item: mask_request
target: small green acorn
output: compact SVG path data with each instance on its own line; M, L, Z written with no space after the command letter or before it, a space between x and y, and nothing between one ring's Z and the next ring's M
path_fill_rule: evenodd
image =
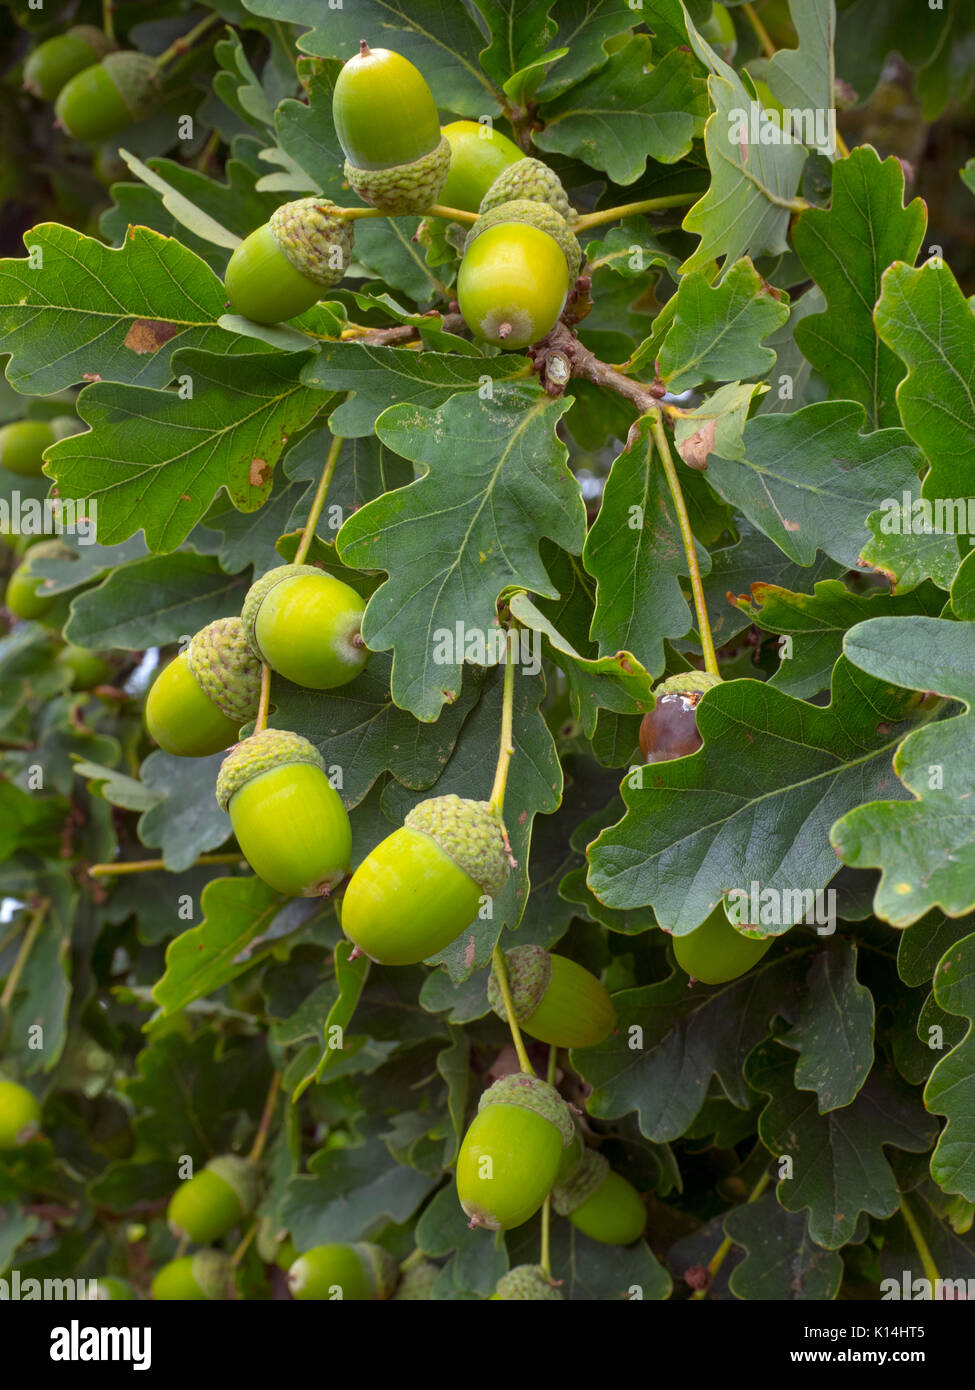
M48 558L73 558L74 552L61 541L43 541L32 546L26 557L14 570L9 577L4 598L5 605L17 617L25 621L40 620L57 604L58 595L50 593L47 581L34 573L33 568L37 560Z
M390 1299L398 1281L398 1269L395 1261L389 1253L375 1244L361 1242L356 1244L336 1243L315 1247L301 1255L289 1269L288 1284L294 1298L301 1301L314 1300L339 1300L372 1301Z
M365 603L349 585L313 565L292 565L278 566L262 576L247 592L241 618L253 653L280 675L308 689L330 689L350 682L363 670L369 655L360 632Z
M288 895L312 897L328 894L347 874L351 851L351 829L344 805L327 777L322 757L309 741L291 731L266 729L238 743L223 760L217 780L216 797L222 808L228 812L240 849L256 874L277 891Z
M257 323L271 324L297 317L323 297L323 291L340 282L353 258L354 225L337 205L322 197L308 197L285 204L275 210L268 222L254 231L234 250L225 272L225 286L231 310Z
M102 1276L97 1282L95 1298L99 1301L127 1301L136 1299L136 1292L133 1285L127 1280L116 1276Z
M563 1295L541 1265L520 1265L509 1270L498 1280L492 1300L501 1301L564 1301Z
M38 45L25 61L23 71L23 87L33 95L47 101L53 101L67 82L79 72L98 62L117 47L114 42L102 31L92 25L78 25Z
M41 1105L35 1096L26 1088L14 1082L0 1080L0 1151L18 1148L30 1141L39 1130L41 1119Z
M616 1013L607 990L593 974L572 960L549 952L537 945L525 945L504 953L517 1023L531 1036L557 1047L590 1047L604 1040L616 1025ZM489 1003L499 1017L506 1019L505 1005L496 977L492 972L487 985Z
M459 1201L473 1226L507 1230L523 1224L539 1209L555 1183L563 1153L574 1141L575 1127L570 1110L558 1092L542 1079L522 1073L513 1073L494 1083L481 1097L477 1113L463 1139L457 1161L456 1176Z
M169 1224L176 1238L186 1235L195 1244L207 1244L219 1239L253 1211L259 1197L259 1180L257 1167L247 1159L231 1154L224 1154L211 1159L200 1172L181 1184L170 1201L167 1214Z
M481 207L482 201L500 174L506 169L522 160L522 151L508 138L489 124L471 120L460 120L443 127L443 135L448 141L451 151L449 171L438 200L447 207L476 213Z
M764 956L774 943L775 937L746 933L747 929L736 929L729 920L724 904L720 902L703 923L687 934L672 936L675 956L682 969L694 980L710 985L726 983L744 974Z
M485 214L498 207L513 201L526 200L548 205L569 224L575 215L560 179L547 165L532 157L523 157L502 171L486 192L479 208L480 213Z
M55 103L57 122L69 136L86 141L103 140L148 117L158 100L159 80L155 61L147 55L132 51L110 53L100 61L76 73L61 90Z
M336 133L346 156L344 175L358 196L391 215L420 214L436 202L447 177L452 146L441 131L436 105L427 83L417 68L401 55L386 49L373 49L363 40L358 54L343 65L333 90L333 115Z
M625 1178L613 1171L604 1156L592 1149L585 1149L579 1165L572 1177L552 1189L552 1204L558 1213L566 1217L583 1234L603 1244L628 1245L640 1237L646 1225L646 1211L637 1191Z
M224 750L237 740L241 726L256 716L259 704L261 676L260 664L250 647L240 618L223 618L208 625L193 636L186 649L160 672L147 695L144 714L147 730L160 747L175 756L202 757Z
M451 795L422 800L407 815L403 826L381 841L355 871L341 901L341 923L346 936L365 954L382 965L413 965L435 954L456 938L476 918L483 896L497 897L507 879L509 864L503 826L488 804Z
M233 1277L233 1269L229 1257L220 1251L206 1249L170 1261L159 1269L152 1280L151 1289L155 1301L221 1301L230 1297Z

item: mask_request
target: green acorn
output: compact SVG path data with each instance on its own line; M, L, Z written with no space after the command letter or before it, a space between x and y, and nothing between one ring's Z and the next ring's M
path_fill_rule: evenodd
M422 801L408 813L403 826L384 839L356 869L341 901L341 920L344 933L363 953L382 965L416 964L443 949L476 918L483 896L497 897L507 879L509 864L503 827L487 803L464 799L452 794Z
M159 673L147 696L144 713L147 730L162 749L177 756L203 757L225 749L237 740L241 726L255 717L259 704L261 677L260 663L251 650L240 618L223 618L211 623L194 635L187 648Z
M347 812L327 777L322 757L309 741L291 731L266 729L238 743L222 762L216 785L217 801L229 814L240 849L256 874L277 891L288 895L312 897L326 894L346 876L351 852L351 829Z
M456 1176L459 1201L473 1226L507 1230L523 1224L539 1209L555 1183L563 1153L574 1141L575 1127L569 1107L554 1088L537 1077L517 1072L497 1080L481 1097L477 1113L465 1135L457 1160Z
M744 974L764 956L774 943L775 937L746 934L747 929L737 929L729 920L722 901L703 922L690 933L672 937L675 956L680 966L694 980L710 985L728 982Z
M232 1286L233 1268L227 1255L219 1251L206 1249L176 1259L162 1266L153 1277L151 1288L153 1298L157 1301L217 1301L229 1298Z
M409 1260L400 1266L399 1279L393 1299L395 1301L431 1301L432 1291L441 1273L439 1266L426 1259L411 1257L412 1264Z
M401 55L386 49L373 50L362 40L359 54L344 63L333 90L333 115L336 133L346 156L344 175L359 197L392 215L420 214L436 202L449 172L451 145L441 131L436 105L427 83L417 68Z
M479 209L482 215L502 205L515 201L525 200L548 205L568 223L575 215L560 179L547 165L532 157L525 157L503 170L485 194Z
M520 1265L509 1270L498 1280L492 1300L505 1301L564 1301L562 1294L541 1265Z
M116 47L114 41L98 28L88 25L78 25L38 45L26 59L23 70L23 87L33 95L52 102L64 86L74 75L98 62Z
M323 197L308 197L282 205L272 215L268 222L250 234L233 252L225 274L225 287L232 311L258 323L271 324L297 317L322 298L324 290L340 282L353 258L354 222L345 217L341 208Z
M225 1154L210 1160L200 1172L181 1184L170 1201L167 1216L170 1227L178 1238L185 1235L195 1244L207 1244L219 1239L251 1213L257 1203L259 1192L258 1170L252 1162L233 1154Z
M50 593L47 580L35 575L32 567L38 559L51 558L73 558L74 552L61 541L45 541L32 546L27 556L10 574L3 602L17 617L27 621L42 619L57 603L58 595Z
M443 127L443 135L449 142L451 154L448 176L439 196L439 201L448 207L475 213L481 208L482 200L502 172L522 159L522 151L507 137L490 125L472 120L460 120Z
M0 1151L18 1148L30 1141L39 1130L41 1118L41 1105L34 1095L26 1088L14 1082L0 1080Z
M526 945L504 953L517 1023L531 1036L558 1047L585 1047L598 1045L616 1026L615 1010L607 990L593 974L570 959L552 954L538 945ZM492 972L487 987L490 1005L499 1018L506 1019L505 1005L496 977Z
M294 683L310 689L329 689L351 682L363 669L369 656L359 633L365 604L358 594L348 585L315 566L290 564L278 567L263 575L248 591L242 610L242 619L252 651L273 670Z
M60 91L55 104L57 122L69 136L86 141L99 141L119 133L150 114L158 100L159 80L155 60L142 53L127 51L108 54L105 58L75 74Z
M361 1242L356 1244L338 1243L315 1247L299 1257L288 1271L288 1283L293 1297L298 1300L341 1300L372 1301L390 1299L398 1281L398 1269L395 1261L389 1253L375 1244Z
M565 1182L553 1188L552 1201L554 1208L586 1236L605 1244L628 1245L640 1237L646 1225L646 1211L637 1191L628 1181L611 1169L605 1157L594 1150L586 1149L573 1176Z

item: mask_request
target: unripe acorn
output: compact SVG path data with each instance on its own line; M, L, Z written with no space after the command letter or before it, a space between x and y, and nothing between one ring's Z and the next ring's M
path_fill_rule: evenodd
M272 215L268 222L251 233L233 252L225 274L225 287L232 311L259 323L272 324L298 316L322 298L323 291L341 281L353 257L354 222L346 218L338 206L323 197L309 197L281 205Z
M646 763L666 761L690 755L703 746L696 724L696 707L707 690L720 683L720 678L705 672L691 670L666 679L658 684L653 691L656 701L655 708L643 716L639 731L639 744Z
M487 804L450 795L420 801L407 815L403 826L380 842L354 872L341 903L341 923L346 936L365 954L382 965L413 965L437 953L457 937L476 917L483 896L496 897L504 886L509 870L505 835L500 821Z
M115 1276L103 1276L97 1282L95 1298L99 1301L124 1301L133 1300L137 1297L134 1287L128 1280Z
M26 1088L14 1082L0 1081L0 1150L12 1150L29 1142L39 1130L41 1118L41 1105L35 1096Z
M519 1265L506 1272L498 1281L491 1299L495 1301L564 1301L563 1295L541 1265Z
M241 726L257 715L261 678L260 662L254 655L247 640L243 623L239 618L221 618L196 633L185 650L160 672L147 695L144 720L151 737L166 751L177 756L204 757L227 748L237 740Z
M326 775L323 758L309 741L287 730L266 729L237 744L222 762L216 785L217 801L229 814L240 849L256 874L275 890L288 895L312 897L326 894L346 876L351 852L351 828L345 807Z
M346 156L344 175L354 190L365 201L392 215L420 214L436 202L448 175L452 146L441 131L436 105L427 83L417 68L401 55L386 49L372 49L362 40L359 54L343 64L333 90L333 115L336 133Z
M4 602L10 611L25 621L38 620L50 611L57 601L57 595L48 592L45 579L34 574L32 567L36 560L46 558L68 558L74 554L69 547L58 541L45 541L33 546L24 560L11 573L4 597Z
M569 1180L553 1189L552 1202L556 1211L569 1219L578 1230L590 1238L605 1244L628 1245L640 1237L646 1225L646 1211L637 1191L626 1179L612 1170L604 1156L594 1150L586 1149L576 1172Z
M265 573L249 590L242 609L242 620L253 653L284 678L309 689L330 689L350 682L363 670L369 655L359 635L365 604L353 588L313 565L284 565Z
M66 83L76 74L99 61L116 47L114 41L98 28L88 25L78 25L38 45L26 59L23 70L23 87L33 95L48 101L53 101Z
M361 1242L356 1244L338 1243L314 1247L295 1261L288 1273L288 1284L294 1298L298 1300L343 1300L372 1301L389 1299L393 1294L398 1278L398 1269L395 1261L389 1253L375 1244Z
M479 210L483 215L502 205L515 201L531 201L548 205L569 223L575 215L560 179L549 167L539 160L529 157L523 157L502 171L484 195Z
M167 1216L171 1228L177 1237L186 1236L195 1244L208 1244L224 1236L255 1208L259 1194L259 1181L257 1167L248 1160L233 1154L225 1154L210 1160L202 1170L186 1181L176 1190L169 1204Z
M149 115L158 99L159 82L155 61L147 55L132 51L112 53L74 75L60 91L55 104L56 120L69 136L86 141L103 140L118 133Z
M490 125L470 120L460 120L443 127L443 135L449 142L451 154L449 171L438 200L448 207L473 212L479 211L483 199L500 174L510 166L522 161L522 151L507 137Z
M55 656L55 664L70 673L72 689L81 690L89 690L109 680L114 672L109 662L96 652L67 643Z
M694 980L711 985L728 982L741 976L761 959L771 947L776 938L745 935L734 927L729 920L723 903L719 903L705 921L688 934L673 936L674 953L679 965Z
M229 1297L233 1272L229 1257L222 1252L214 1250L201 1250L192 1255L180 1257L162 1266L153 1278L151 1288L153 1298L158 1301L209 1301L224 1300Z
M522 1029L532 1037L558 1047L586 1047L599 1044L616 1026L616 1013L607 990L593 974L570 959L552 954L538 945L525 945L504 953L516 1020ZM507 1017L504 1001L496 978L492 971L487 988L489 1001L494 1012L503 1019Z
M570 1109L557 1091L544 1080L522 1073L513 1073L498 1080L481 1096L478 1111L463 1140L457 1160L456 1176L459 1201L473 1226L507 1230L523 1224L539 1209L555 1183L564 1150L571 1146L576 1132Z

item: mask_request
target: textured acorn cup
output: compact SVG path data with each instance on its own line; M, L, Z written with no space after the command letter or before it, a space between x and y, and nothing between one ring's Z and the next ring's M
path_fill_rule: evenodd
M229 1257L220 1251L202 1250L192 1255L180 1257L162 1266L153 1278L151 1288L153 1298L158 1301L218 1301L228 1298L232 1281L232 1268Z
M646 763L666 761L692 754L702 746L702 740L697 730L695 710L705 692L721 682L720 677L701 671L691 670L666 679L654 687L655 707L642 718L639 733L640 749Z
M259 1181L257 1167L248 1160L231 1153L214 1158L200 1172L180 1185L170 1201L167 1216L171 1228L177 1237L186 1236L195 1244L207 1244L224 1236L255 1208L259 1194Z
M346 684L362 672L369 655L359 635L365 604L353 588L314 566L288 565L273 569L261 577L249 590L242 609L242 619L253 652L276 672L299 685L312 689L328 689Z
M508 1271L498 1280L492 1299L502 1301L564 1301L562 1294L542 1267L538 1265L519 1265Z
M0 428L0 465L9 472L25 477L41 477L44 462L43 451L55 442L57 437L50 421L22 420L10 423Z
M270 324L296 317L321 299L323 291L341 281L353 257L354 225L332 201L318 197L310 197L288 203L274 211L268 222L250 234L233 252L225 273L225 287L232 311L256 322Z
M346 936L365 954L382 965L413 965L435 954L453 941L476 917L483 896L496 897L507 879L509 866L502 825L486 803L464 799L452 794L422 801L407 814L404 825L382 841L356 869L341 901L341 923Z
M481 1097L478 1112L464 1136L457 1161L456 1176L459 1201L473 1226L507 1230L523 1224L539 1209L555 1183L564 1150L572 1145L576 1129L567 1105L555 1089L539 1078L516 1072L497 1081Z
M333 90L333 116L337 135L346 157L344 175L353 189L365 201L392 215L419 214L436 202L449 172L451 145L441 131L436 105L427 83L417 68L401 55L386 49L372 49L362 40L359 54L344 63Z
M259 706L261 675L260 663L251 650L242 621L236 617L217 620L195 634L187 648L159 673L146 698L145 719L147 730L162 749L177 756L204 757L227 748L237 740L241 726L255 717Z
M673 936L674 953L679 965L693 979L709 985L725 983L742 975L760 960L772 946L775 937L752 937L744 935L730 923L723 903L719 903L705 921L688 934Z
M374 1244L361 1242L354 1244L337 1243L315 1247L299 1257L288 1271L288 1284L294 1298L301 1301L314 1300L340 1300L372 1301L390 1299L399 1278L396 1262L388 1252Z
M473 212L478 211L486 194L503 171L522 160L522 152L510 139L489 125L470 120L460 120L443 127L443 135L449 142L451 153L449 172L439 196L439 201L448 207Z
M154 60L141 53L127 51L108 54L102 61L82 70L68 81L57 97L55 111L58 122L69 136L88 141L103 140L121 131L150 114L158 99L159 81Z
M26 59L23 70L23 87L33 95L52 102L66 83L77 73L94 64L115 49L116 45L104 32L91 25L79 25L68 29L63 35L56 36L39 45Z
M573 1176L552 1190L552 1203L559 1215L566 1216L575 1227L588 1237L605 1244L628 1245L640 1237L646 1225L646 1211L637 1191L628 1181L611 1169L605 1157L594 1150L586 1149Z
M515 224L530 226L554 239L562 251L565 258L569 280L573 282L578 275L582 261L582 253L578 239L571 230L566 220L558 211L542 202L525 199L519 199L506 202L481 214L468 233L465 243L465 258L477 240L499 226L508 226Z
M29 1142L39 1130L41 1118L41 1106L37 1099L27 1088L11 1081L0 1081L0 1150L12 1150Z
M568 223L575 215L560 179L547 165L532 157L524 157L501 172L484 196L478 211L484 214L502 205L514 201L525 200L548 205Z
M347 874L351 850L351 828L345 807L326 776L323 759L311 743L291 731L266 729L237 744L222 762L215 789L219 804L228 812L240 849L255 873L271 887L286 895L311 897L329 893Z
M504 953L517 1023L531 1036L551 1045L566 1047L586 1047L599 1044L616 1026L616 1014L608 992L593 974L572 960L551 953L536 945L525 945ZM488 979L488 998L494 1012L503 1019L507 1018L505 1005L494 973Z

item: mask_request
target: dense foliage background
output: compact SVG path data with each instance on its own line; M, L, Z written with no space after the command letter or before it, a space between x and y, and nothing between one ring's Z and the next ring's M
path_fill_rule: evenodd
M36 42L102 14L89 0L34 9L12 0L0 8L3 229L0 271L0 421L78 414L85 428L49 449L43 479L0 473L0 497L97 504L97 545L76 532L35 566L56 604L36 623L0 613L0 1071L44 1100L42 1135L0 1158L0 1275L125 1275L141 1290L176 1247L164 1218L180 1159L251 1148L271 1089L260 1231L289 1234L300 1251L327 1240L377 1240L402 1261L417 1247L441 1267L433 1298L486 1298L507 1266L539 1259L538 1219L498 1240L465 1226L450 1171L482 1086L513 1066L507 1030L486 1003L493 944L554 944L601 976L614 994L620 1028L601 1046L557 1057L562 1092L583 1109L586 1135L646 1197L646 1239L625 1248L596 1245L556 1218L551 1263L566 1298L879 1299L885 1277L975 1278L975 797L975 569L968 531L890 530L888 505L975 495L972 124L975 47L963 0L729 3L736 41L717 41L708 0L411 1L219 0L189 49L173 54L157 111L97 151L56 130L51 106L21 91L21 64ZM310 556L367 596L368 670L349 687L317 694L274 679L272 725L304 733L340 773L358 862L426 795L488 796L498 750L503 668L433 658L433 629L490 631L501 610L545 658L518 668L506 817L518 866L494 911L430 965L386 970L348 959L333 901L283 900L241 864L213 789L221 757L178 759L152 747L141 722L145 692L158 666L203 624L236 612L254 577L293 557L332 437L344 440ZM462 236L435 218L359 221L352 273L295 323L264 329L227 314L221 277L234 246L283 202L316 193L350 205L330 109L335 75L363 36L408 55L430 82L443 119L487 117L559 173L579 214L592 298L574 379L546 391L526 356L481 350L450 314ZM781 940L739 981L690 987L667 934L691 932L731 887L838 894L835 933L789 918L766 924ZM657 679L701 664L702 641L656 420L674 452L723 680L698 706L703 750L638 776L637 728ZM781 105L840 111L836 158L794 142L732 145L727 113L751 105L758 80ZM162 0L114 8L118 40L155 57L207 18L208 10ZM242 1298L284 1297L283 1276L243 1228L230 1239ZM73 688L61 642L104 653L110 668L94 689ZM10 574L33 540L7 525L0 566ZM657 198L673 207L590 222L589 213Z

